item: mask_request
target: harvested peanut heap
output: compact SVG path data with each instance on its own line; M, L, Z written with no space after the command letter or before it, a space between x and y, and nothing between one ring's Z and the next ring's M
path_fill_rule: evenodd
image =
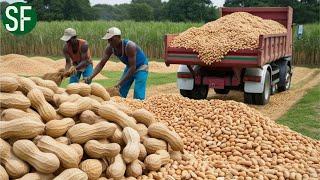
M96 83L89 85L82 83L69 84L66 89L58 87L54 82L36 77L20 77L14 74L7 73L0 75L0 104L1 108L0 135L0 180L17 179L23 180L40 179L70 180L103 179L134 179L150 172L156 173L169 162L173 162L170 156L182 152L184 146L181 137L175 132L171 130L163 123L157 122L153 114L143 108L132 110L126 105L110 100L110 96L104 87Z
M209 65L214 62L218 62L230 51L236 51L242 49L253 49L258 47L259 35L276 34L286 33L288 31L284 26L277 22L272 20L266 20L248 13L244 12L236 12L229 15L224 16L214 21L208 23L198 28L192 27L176 36L169 46L176 47L190 48L199 54L198 57L205 63Z
M183 154L176 153L172 158L177 160L171 160L169 164L165 165L158 173L154 172L149 173L149 177L156 178L170 176L176 179L215 179L219 177L224 177L227 179L313 179L315 180L320 178L320 142L304 136L291 130L285 126L279 125L252 108L244 104L233 101L211 100L192 100L176 95L163 95L151 97L144 102L127 99L112 98L118 102L127 104L133 109L143 107L151 112L155 114L156 118L167 125L181 136L185 145Z

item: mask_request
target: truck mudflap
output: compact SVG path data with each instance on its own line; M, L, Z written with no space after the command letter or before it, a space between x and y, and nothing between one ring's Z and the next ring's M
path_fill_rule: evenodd
M244 79L244 92L249 93L263 93L264 89L265 78L266 74L267 71L270 66L268 63L261 68L247 68L244 76L252 77L256 77L260 80L259 82L250 80L248 79L249 80ZM258 78L259 77L261 78Z
M177 85L178 89L183 90L192 90L194 86L194 79L192 74L188 68L187 65L179 65L178 71L177 74Z

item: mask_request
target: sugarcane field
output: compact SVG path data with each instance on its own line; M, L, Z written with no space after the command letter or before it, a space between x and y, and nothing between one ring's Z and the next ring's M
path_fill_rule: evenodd
M320 1L291 1L255 0L246 1L232 0L199 1L179 0L79 0L1 0L0 63L0 180L144 180L148 179L167 180L320 180Z

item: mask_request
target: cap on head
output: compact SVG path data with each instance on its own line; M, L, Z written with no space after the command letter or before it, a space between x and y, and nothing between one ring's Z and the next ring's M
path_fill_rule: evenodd
M116 35L121 35L121 32L119 28L115 27L112 27L108 29L105 35L102 39L108 40L109 39Z
M67 28L66 30L65 28L64 34L61 38L61 40L66 41L70 40L71 38L77 35L76 32L76 30L72 28Z

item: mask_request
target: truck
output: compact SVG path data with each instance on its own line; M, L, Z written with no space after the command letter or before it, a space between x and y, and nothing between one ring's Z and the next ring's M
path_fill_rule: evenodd
M221 17L236 12L247 12L265 19L270 19L278 22L287 28L287 33L277 34L260 35L259 40L258 47L254 49L243 49L233 52L228 52L220 62L215 62L208 66L198 58L198 54L191 49L170 47L170 43L177 34L167 34L164 38L164 59L167 66L171 64L180 64L177 73L177 86L182 96L194 99L206 99L210 88L214 89L215 93L220 94L228 94L230 90L239 90L244 92L244 102L248 104L263 105L268 103L271 95L280 92L288 90L291 84L292 70L292 19L293 11L291 7L241 7L233 8L225 7L220 9Z

